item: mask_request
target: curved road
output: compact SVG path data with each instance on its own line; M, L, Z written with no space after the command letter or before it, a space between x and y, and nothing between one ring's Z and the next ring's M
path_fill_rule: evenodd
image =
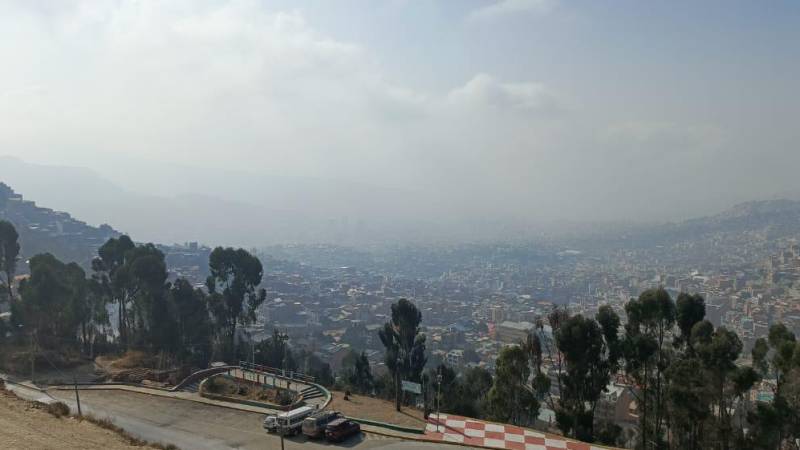
M171 443L184 450L197 449L280 449L280 438L263 431L261 427L262 415L188 401L121 391L97 391L83 390L80 394L83 411L102 418L109 417L116 424L136 436L152 442ZM303 435L285 439L286 450L291 450L347 448L393 450L431 450L449 447L453 449L466 448L402 440L366 433L342 443L335 445L317 441L309 441ZM74 393L69 391L52 391L50 395L67 403L73 411L77 410Z

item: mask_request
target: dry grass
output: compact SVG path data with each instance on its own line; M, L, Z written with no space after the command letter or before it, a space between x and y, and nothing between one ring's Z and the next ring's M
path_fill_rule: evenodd
M231 379L221 375L216 375L207 380L203 386L204 390L210 393L219 394L241 399L260 401L283 406L292 404L297 398L296 394L292 391L286 389L266 387L244 380L238 381Z
M127 352L120 357L114 360L111 360L108 365L113 368L118 369L149 368L153 366L154 361L154 357L142 351L131 350Z
M176 449L176 446L149 443L130 435L107 419L99 419L87 416L81 419L68 415L69 408L61 402L47 405L18 398L14 393L1 389L0 394L0 449L33 449L84 450L127 450L140 448L163 449Z
M390 401L364 396L351 394L346 402L344 399L344 392L338 391L332 391L332 401L328 408L334 410L342 412L345 416L374 420L404 426L419 428L424 428L426 423L424 419L424 415L422 411L409 407L403 407L400 412L396 412L394 403Z
M69 406L62 402L55 402L46 405L45 410L55 417L60 418L65 416L69 416L70 412Z
M79 420L84 420L94 424L101 428L112 431L127 440L130 445L134 446L147 447L165 450L178 450L178 447L171 444L164 445L159 443L152 443L138 438L132 435L122 428L113 423L113 421L109 418L98 418L92 415L85 415Z

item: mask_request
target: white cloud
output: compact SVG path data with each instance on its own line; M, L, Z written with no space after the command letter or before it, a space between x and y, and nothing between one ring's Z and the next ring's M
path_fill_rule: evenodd
M535 141L530 114L548 114L559 107L555 95L544 85L534 82L509 83L481 73L453 91L424 92L391 80L361 44L340 41L317 31L299 11L268 11L257 1L199 2L177 0L167 4L151 1L83 2L55 13L25 10L0 14L0 29L15 20L15 39L0 39L0 58L21 71L0 71L0 85L5 93L26 92L36 85L35 95L15 95L15 102L0 103L0 147L26 148L44 155L46 160L73 162L66 149L80 149L86 160L118 154L135 155L150 159L243 169L258 168L295 175L341 178L388 184L386 172L399 171L408 175L401 183L456 186L453 182L481 170L484 159L526 151L521 147ZM441 176L442 164L449 168L448 176ZM32 61L30 55L53 55ZM451 160L458 154L463 159L456 165ZM476 120L488 127L473 127ZM514 164L505 164L498 174Z
M542 84L533 82L513 83L507 83L501 82L486 74L478 74L462 86L453 90L449 94L449 100L462 106L487 106L498 109L510 109L520 111L542 113L551 113L561 109L557 97L552 91Z
M492 3L472 11L468 16L468 20L473 21L489 20L510 15L514 15L522 13L530 13L543 14L548 13L556 7L557 0L492 0Z
M260 1L121 0L112 2L86 1L31 10L29 4L49 5L55 2L0 3L0 126L0 152L44 162L91 166L94 160L114 161L118 154L157 161L355 181L414 189L481 217L501 214L609 217L632 208L651 174L644 169L666 163L663 185L686 164L696 168L694 175L719 164L708 160L720 157L720 150L732 142L711 125L679 125L674 115L659 108L635 109L620 78L619 96L592 96L596 85L590 78L582 95L567 80L549 81L521 71L514 80L495 75L503 69L485 67L486 74L458 73L459 64L437 77L430 91L405 83L403 66L426 63L391 54L375 55L367 42L348 42L320 31L304 12L268 10ZM476 19L551 9L553 2L504 0L473 12ZM655 191L648 197L681 198L676 193ZM384 58L396 58L390 71L380 64ZM631 173L641 178L632 184Z

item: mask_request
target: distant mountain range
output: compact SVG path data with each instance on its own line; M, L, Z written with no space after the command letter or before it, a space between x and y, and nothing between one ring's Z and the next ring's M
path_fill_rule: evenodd
M136 193L121 188L93 171L80 168L32 164L10 157L0 157L0 181L42 206L69 212L83 221L88 236L109 236L120 232L129 233L136 241L168 244L178 242L197 241L210 245L238 245L247 247L288 243L332 243L345 246L371 243L412 241L424 233L434 236L446 236L453 242L461 241L459 232L472 226L462 224L462 229L448 228L447 223L427 223L424 216L399 200L402 193L373 189L355 184L342 187L322 181L290 179L277 180L286 185L281 192L266 192L266 183L247 174L222 174L217 178L207 169L153 167L153 171L174 170L176 182L185 190L195 185L199 192L171 197ZM706 239L717 235L756 236L760 239L800 237L800 201L784 199L743 202L720 213L680 222L656 224L579 224L569 234L564 226L561 236L570 236L588 245L608 248L665 245L681 241ZM487 223L498 240L529 240L512 225ZM222 198L238 190L230 183L252 187L251 203L230 201ZM142 178L140 184L145 185L150 171L132 167L131 172ZM36 218L25 218L27 224L41 222L37 212ZM452 223L459 223L459 219L453 216ZM217 190L221 196L209 195ZM267 183L274 187L276 179ZM427 204L422 210L434 208Z
M784 199L743 202L716 214L677 222L654 224L619 224L615 226L604 224L591 229L584 227L582 232L572 232L569 240L574 245L584 249L593 249L600 252L623 248L629 249L679 246L690 244L698 259L703 260L703 252L713 251L725 253L725 249L732 250L732 246L737 247L746 252L746 246L759 253L768 252L781 240L790 239L800 239L800 201Z
M756 233L770 239L788 237L800 235L800 201L785 199L753 201L738 204L720 213L705 217L693 219L674 224L668 224L655 227L650 232L656 235L660 235L664 239L678 239L695 238L722 233L728 234L745 233L752 234Z
M434 207L406 192L350 183L276 176L260 176L252 173L217 171L209 169L132 162L129 166L115 168L113 174L141 191L123 189L97 172L83 168L34 164L11 157L0 156L0 179L19 192L43 205L68 211L91 224L107 223L129 234L136 240L168 243L192 241L223 245L239 245L247 247L290 242L334 242L347 245L396 239L408 239L420 235L419 230L435 231L436 226L427 223L425 211L432 211ZM439 228L440 235L447 236L450 229Z

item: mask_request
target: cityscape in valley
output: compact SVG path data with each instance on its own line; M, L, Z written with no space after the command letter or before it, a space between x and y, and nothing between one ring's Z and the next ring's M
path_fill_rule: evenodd
M535 241L428 246L410 245L356 248L333 245L274 245L250 250L263 264L259 298L244 297L252 306L252 316L231 337L235 352L244 360L313 377L330 387L377 398L395 399L395 371L382 335L398 303L410 300L422 319L417 326L424 353L416 380L425 394L417 406L426 414L446 404L444 411L514 423L597 441L559 422L561 389L564 358L556 344L560 320L614 314L620 330L627 330L630 303L657 292L671 301L697 301L709 326L730 331L738 343L736 366L756 366L759 349L775 339L776 325L793 337L800 328L800 201L771 200L740 204L716 215L673 224L640 226L543 236ZM108 226L92 227L64 212L38 206L3 183L0 217L19 230L21 252L12 285L12 295L24 295L24 285L35 272L34 253L48 252L99 274L97 259L112 244L128 237ZM547 387L539 393L535 417L494 416L489 396L505 350L530 346L534 336L542 358L537 369L548 378ZM639 381L620 364L596 399L593 414L594 428L617 426L602 431L605 444L635 447L640 432ZM193 242L152 247L163 261L166 281L177 288L182 281L208 297L212 247ZM766 373L751 382L741 398L730 404L734 416L747 414L746 405L775 401L777 379ZM96 345L106 345L120 338L117 304L110 303L103 319L93 323ZM484 375L485 391L470 393L478 398L461 399L469 387L458 384ZM226 352L216 349L209 354L196 349L189 360L200 366ZM680 308L668 338L670 346L682 338ZM450 377L446 395L429 393L440 388L436 380L444 369ZM7 302L4 315L8 330L15 319ZM207 336L209 346L220 345L216 337ZM211 311L212 322L222 320ZM276 341L283 347L276 356ZM213 309L213 293L207 300Z
M452 450L800 450L800 88L800 1L480 0L57 0L0 0L0 397L0 448L12 450L219 450Z

